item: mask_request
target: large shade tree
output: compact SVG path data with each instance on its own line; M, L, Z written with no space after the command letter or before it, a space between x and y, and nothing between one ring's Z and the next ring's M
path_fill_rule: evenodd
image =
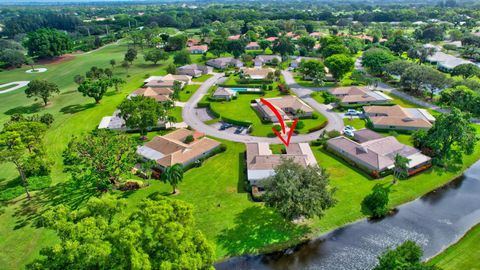
M131 129L138 129L143 137L146 135L148 129L154 127L158 126L159 120L164 118L166 114L165 106L158 102L154 99L149 97L141 96L137 96L129 98L123 101L118 108L120 111L119 116L123 118L127 127Z
M38 258L28 265L26 269L77 269L81 270L96 269L186 269L199 270L211 268L215 258L213 245L209 243L203 234L195 228L192 206L180 200L171 200L159 195L155 195L140 202L131 212L127 210L125 200L106 195L100 198L93 198L81 210L72 210L63 205L57 207L43 214L43 224L57 234L59 242L53 245L42 249Z
M35 80L37 79L33 80L27 85L27 89L25 89L26 96L29 98L33 97L38 98L40 98L43 102L45 107L46 106L47 106L49 100L54 94L58 94L60 91L57 85L54 83L49 82L45 80Z
M311 79L315 85L322 85L324 81L325 77L325 68L322 62L313 60L308 60L310 61L302 61L300 64L299 68L299 72L303 75L304 79Z
M336 201L333 196L335 192L334 188L329 187L329 176L324 169L317 166L312 166L304 167L290 159L285 159L275 169L275 175L266 179L264 200L266 205L273 208L283 217L288 220L303 218L322 217L325 210L335 205Z
M96 80L88 79L84 80L78 87L78 91L84 95L82 96L87 96L93 98L97 104L101 101L106 92L107 92L108 88L112 86L112 80L107 78L102 78ZM127 61L124 62L128 63Z
M107 130L98 130L82 138L75 137L69 142L68 147L63 154L66 170L70 172L75 180L87 183L95 187L100 190L104 190L116 187L121 183L122 176L129 172L135 164L137 159L136 150L136 145L130 137Z
M336 54L327 58L324 63L328 68L330 72L336 81L340 81L346 74L354 69L354 65L355 61L350 57L348 55L342 54Z
M25 44L23 45L27 48L29 56L42 58L59 56L71 50L73 44L69 36L64 32L49 28L41 28L34 32L27 33Z
M445 166L449 166L462 163L462 155L464 154L468 155L472 154L477 143L478 139L475 128L471 126L469 113L464 113L456 108L452 108L450 113L441 114L436 120L432 128L425 132L418 132L414 134L414 143L417 148L427 148L434 158L437 163Z

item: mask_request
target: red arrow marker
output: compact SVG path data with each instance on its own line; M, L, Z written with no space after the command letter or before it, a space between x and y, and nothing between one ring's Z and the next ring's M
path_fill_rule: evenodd
M281 126L283 135L284 134L286 134L285 128L285 124L282 117L279 112L271 103L266 100L262 98L259 100L265 105L274 113L278 120ZM294 129L299 119L295 119L287 135L287 140L285 140L278 130L277 132L277 130L273 127L272 128L273 131L282 142L283 143L288 147L291 137L293 134Z

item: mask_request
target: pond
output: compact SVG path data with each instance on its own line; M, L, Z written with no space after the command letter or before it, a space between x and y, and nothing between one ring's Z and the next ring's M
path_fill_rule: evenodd
M377 262L377 258L386 248L393 247L407 240L414 240L424 248L424 260L432 257L460 239L470 228L480 222L480 162L477 162L460 177L445 186L429 193L422 197L398 207L396 213L379 221L362 220L333 231L319 238L293 248L265 255L236 257L216 265L216 269L326 269L330 270L343 269L371 269Z

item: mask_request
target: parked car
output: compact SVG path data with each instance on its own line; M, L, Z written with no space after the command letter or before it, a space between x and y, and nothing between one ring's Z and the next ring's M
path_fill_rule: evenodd
M354 131L346 129L343 130L344 135L346 135L350 137L353 137L354 135Z
M240 134L244 129L244 127L240 126L238 127L237 127L234 133L236 134Z
M362 111L358 111L354 109L348 109L346 113L344 114L347 116L359 116L363 114L363 112Z
M349 125L348 125L344 127L344 130L356 131L357 130L353 127Z

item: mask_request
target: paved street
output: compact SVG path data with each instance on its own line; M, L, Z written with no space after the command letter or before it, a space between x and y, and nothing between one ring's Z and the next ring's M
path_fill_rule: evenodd
M214 137L227 140L246 143L251 142L261 142L274 143L276 144L280 142L278 138L258 137L257 136L233 134L228 132L221 131L216 128L203 123L196 111L195 108L197 104L208 91L208 89L220 80L222 80L224 73L217 73L202 84L199 88L185 105L183 109L182 114L185 123L186 123L194 129ZM343 127L343 119L336 113L329 111L326 105L319 103L309 96L313 91L309 89L299 88L295 88L294 92L308 104L313 108L328 117L329 123L326 128L328 130L336 129L340 131ZM320 130L312 133L293 136L290 142L308 142L317 139L324 130ZM290 73L286 75L291 77L288 78L287 84L291 85L293 79Z

